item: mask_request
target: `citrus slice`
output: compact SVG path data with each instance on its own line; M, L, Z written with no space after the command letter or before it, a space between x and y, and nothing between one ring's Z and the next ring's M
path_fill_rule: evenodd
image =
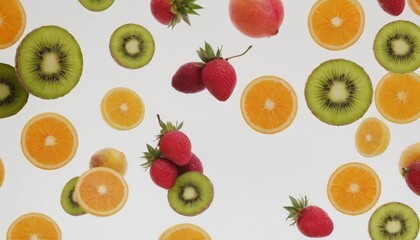
M392 122L401 124L416 121L420 116L420 76L414 72L412 72L405 74L401 74L389 72L380 80L376 88L375 99L376 106L380 114L386 119Z
M143 119L144 115L144 105L141 97L131 89L120 87L109 90L105 95L102 100L101 105L101 112L104 119L107 124L112 127L119 130L128 130L133 128L139 125Z
M74 194L77 201L80 206L85 212L98 216L109 216L118 212L126 203L128 196L128 186L122 175L110 168L104 167L97 167L89 170L82 174L77 181Z
M404 169L410 165L411 163L419 161L420 163L420 142L417 142L406 147L402 152L400 156L399 165L400 172L403 177Z
M42 169L50 170L57 169L62 167L72 160L78 147L78 136L74 127L70 121L63 116L56 113L49 112L38 115L29 120L24 127L21 134L21 148L26 158L35 166Z
M390 132L388 126L384 122L379 119L375 117L369 117L362 121L356 130L355 139L356 148L360 154L366 157L373 157L378 155L384 152L388 146L390 139Z
M359 38L364 30L365 20L364 10L358 0L318 0L311 8L308 19L308 26L310 34L316 43L325 48L331 50L341 50L349 47L355 43Z
M19 40L23 33L26 25L26 15L23 6L19 0L9 0L5 1L2 1L0 5L0 49L4 49L11 46Z
M179 224L172 226L166 230L162 234L159 238L159 240L180 240L178 239L187 240L211 240L210 236L205 230L198 226L193 224L187 223L181 223L183 224Z
M33 213L25 214L17 218L9 227L7 233L7 240L28 240L37 239L42 240L46 239L51 240L61 240L62 238L61 230L55 221L45 214L39 213Z
M273 76L263 76L253 80L247 85L243 91L240 104L242 116L248 125L253 129L261 133L268 134L272 134L277 133L287 128L293 121L296 115L297 109L297 99L295 91L289 83L279 77Z
M408 4L410 8L411 8L414 13L420 16L420 0L408 0Z
M379 177L373 169L364 164L356 162L352 162L343 165L336 169L329 179L327 187L328 198L333 206L339 211L348 215L359 215L364 213L371 209L377 202L381 193L381 185Z
M5 169L2 159L0 159L0 187L1 187L4 181L5 177Z

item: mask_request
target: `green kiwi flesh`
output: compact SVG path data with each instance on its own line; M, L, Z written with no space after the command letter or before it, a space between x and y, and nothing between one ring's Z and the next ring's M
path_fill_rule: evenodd
M114 2L114 0L79 0L79 1L87 10L98 12L103 11L109 8Z
M369 220L369 224L368 231L370 236L372 240L415 240L418 234L419 230L419 220L418 216L413 209L405 204L398 202L391 202L382 205L375 210L371 216Z
M61 198L60 202L62 207L65 212L71 215L76 216L82 215L86 213L85 212L79 205L74 198L74 196L75 186L79 177L74 177L67 182L64 187L61 194Z
M140 25L136 24L129 23L121 26L114 31L111 36L110 43L110 51L112 56L117 63L123 67L131 69L137 69L142 67L148 64L151 60L154 54L155 48L155 44L154 39L150 32L144 27Z
M75 38L66 30L58 26L50 25L40 27L27 34L18 47L16 54L15 62L18 78L21 83L31 94L44 99L54 99L66 95L76 86L80 79L83 68L83 56L79 45Z
M5 118L14 115L20 111L26 104L29 96L29 94L20 83L16 74L15 68L9 64L0 63L0 118Z
M199 214L206 210L210 205L213 200L214 194L214 189L212 184L208 177L198 172L187 172L177 177L174 185L168 192L168 198L169 204L174 211L182 215L187 216L194 216Z
M372 87L372 83L368 75L362 67L351 61L343 59L333 59L321 63L310 75L307 80L305 87L305 97L308 107L315 116L322 121L328 124L337 126L350 124L363 116L368 109L372 101L373 92Z
M416 70L420 65L420 27L412 22L403 20L398 20L389 23L382 27L377 34L374 41L374 51L375 57L380 65L387 70L396 73L407 73Z

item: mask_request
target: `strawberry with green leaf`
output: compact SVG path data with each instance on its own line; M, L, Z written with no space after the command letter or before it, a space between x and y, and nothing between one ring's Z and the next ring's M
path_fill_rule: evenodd
M152 0L150 5L152 14L157 21L172 28L182 20L189 25L191 25L189 18L190 14L199 15L195 10L202 9L202 7L196 4L196 0Z

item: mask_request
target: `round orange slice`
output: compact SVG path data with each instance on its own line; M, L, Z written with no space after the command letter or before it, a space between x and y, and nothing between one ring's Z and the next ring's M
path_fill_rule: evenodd
M141 98L137 93L130 89L122 87L118 87L110 90L105 95L102 100L101 105L101 112L104 119L107 124L113 128L120 130L127 130L132 129L139 125L142 121L144 116L144 106L143 102Z
M18 41L21 37L24 31L26 24L26 15L23 6L19 0L8 0L6 1L2 1L0 5L0 49L4 49L11 46Z
M113 169L105 167L96 167L87 171L80 176L76 184L74 194L79 206L86 212L98 216L109 216L118 212L126 203L128 196L128 186L122 175Z
M329 179L327 187L328 198L332 205L339 211L347 215L359 215L364 213L371 209L377 202L381 193L381 183L379 177L373 169L364 164L356 162L352 162L343 165L336 169Z
M420 0L407 0L409 6L415 14L419 15L420 17Z
M419 161L420 163L420 142L417 142L406 147L402 152L400 156L399 165L400 172L403 177L403 175L404 169L410 165L411 163Z
M198 226L190 223L181 223L183 224L179 224L172 226L163 232L161 236L160 235L159 240L181 240L179 239L186 240L211 240L210 236L205 230Z
M369 117L362 121L358 127L356 131L355 138L355 144L357 149L360 154L366 157L373 157L378 155L384 152L388 146L390 139L390 132L388 126L384 122L379 119L375 117Z
M261 133L268 134L272 134L277 133L287 128L293 121L297 112L297 97L295 92L291 85L283 79L275 76L263 76L253 80L247 85L243 91L240 102L241 112L246 123L253 129Z
M420 116L420 76L414 72L403 74L389 72L380 80L376 88L375 95L375 101L377 109L384 118L392 122L400 124L408 123L417 120Z
M42 169L51 170L61 168L72 160L78 147L78 135L72 123L65 117L56 113L49 112L38 115L29 120L24 127L21 134L21 148L26 158L35 166Z
M17 218L9 227L7 233L7 240L28 240L37 239L42 240L46 239L51 240L61 240L62 238L61 230L55 221L45 214L39 213L33 213L25 214Z
M1 187L4 181L5 177L5 169L2 159L0 159L0 187Z
M316 43L325 48L331 50L341 50L349 47L355 43L359 38L364 30L365 20L364 10L358 0L318 0L311 8L308 18L308 26L310 34Z

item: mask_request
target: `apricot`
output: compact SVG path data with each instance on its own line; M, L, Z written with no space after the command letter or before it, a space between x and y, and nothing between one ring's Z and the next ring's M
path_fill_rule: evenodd
M122 175L125 175L126 169L127 171L127 166L128 164L124 153L114 148L104 148L94 153L90 160L89 168L100 167L107 167L117 171L118 172Z

